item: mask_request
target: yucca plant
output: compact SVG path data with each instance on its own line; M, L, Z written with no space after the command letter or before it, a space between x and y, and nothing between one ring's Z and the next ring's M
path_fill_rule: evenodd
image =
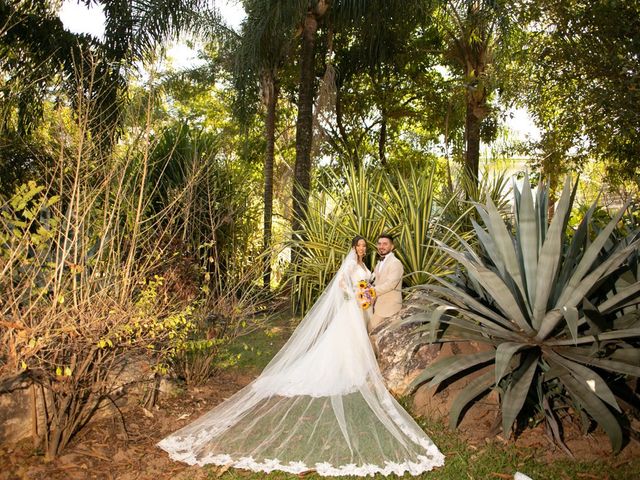
M385 182L385 195L377 197L379 216L385 219L387 224L396 236L396 255L402 262L405 268L404 284L409 287L428 282L432 275L443 275L451 271L454 262L435 244L437 240L450 244L456 241L456 233L471 209L460 208L460 214L448 222L446 228L442 228L442 215L449 212L457 202L456 197L450 197L442 202L438 202L436 168L434 163L426 173L412 171L405 177L398 176L395 180Z
M458 261L464 272L422 287L426 297L436 307L407 321L426 323L417 329L424 335L417 342L475 341L491 345L487 351L442 359L428 366L413 383L413 389L427 381L433 387L456 375L463 376L485 366L486 371L472 380L454 401L449 415L452 428L457 426L462 412L469 403L492 390L497 390L500 396L503 431L508 437L528 398L533 400L557 441L561 442L557 410L574 408L601 425L609 437L614 451L619 451L623 445L622 416L616 393L627 378L640 376L640 283L629 267L630 259L637 256L640 240L637 232L615 245L609 239L626 208L622 208L596 236L590 234L593 205L569 237L566 233L577 186L567 179L552 219L548 218L548 191L544 185L538 186L536 203L529 182L525 180L521 193L514 187L515 205L514 229L509 229L491 199L477 209L486 229L473 222L481 252L477 253L462 240L462 252L441 244L441 248Z
M312 198L308 214L303 223L305 238L298 246L303 253L302 262L298 269L297 300L303 311L313 301L335 272L350 241L356 235L361 235L370 241L370 265L375 254L374 242L383 231L395 235L396 256L403 262L405 272L404 285L410 287L431 281L432 275L441 276L452 271L454 260L440 249L435 240L455 245L459 237L465 238L469 215L474 209L467 204L458 205L459 195L444 194L438 190L438 172L435 164L431 164L426 170L403 173L397 169L386 171L364 168L358 171L352 168L337 173L328 171L320 183L318 193ZM503 181L482 183L481 188L502 204L504 195Z
M371 242L369 253L369 263L372 267L375 251L375 241L381 233L386 232L395 235L396 254L405 266L405 285L412 286L430 278L427 272L440 275L451 271L453 261L437 247L433 239L454 242L458 221L450 222L445 229L439 219L447 205L442 206L435 201L437 180L435 165L424 173L414 172L404 176L397 170L393 170L390 175L383 175L383 171L372 169L362 169L356 172L353 168L337 173L328 173L311 203L308 215L303 224L306 237L299 246L304 253L298 275L298 300L304 307L310 305L335 272L354 235L361 235Z
M303 253L302 261L298 268L296 290L297 304L303 312L310 306L324 288L337 270L354 235L361 235L372 242L385 228L385 219L377 209L376 196L380 194L382 179L380 172L350 169L339 173L327 172L326 177L319 187L319 191L312 197L307 215L303 223L303 227L306 238L297 244ZM374 249L370 248L370 261L373 257Z
M501 213L509 212L510 184L509 177L506 171L484 170L480 179L470 176L466 170L462 169L457 175L455 184L444 183L440 197L440 203L447 206L442 220L451 223L460 219L464 222L461 228L465 231L472 231L471 219L478 220L475 208L468 209L473 203L482 202L488 195Z

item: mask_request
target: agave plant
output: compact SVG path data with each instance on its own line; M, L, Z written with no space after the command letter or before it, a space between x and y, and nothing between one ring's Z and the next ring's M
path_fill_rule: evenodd
M310 200L309 210L302 225L305 233L305 238L298 241L296 246L303 252L300 265L297 265L294 306L304 312L310 307L336 272L354 235L361 235L368 239L375 238L384 228L384 219L376 215L374 197L380 189L381 175L376 172L357 171L352 168L341 175L330 171L326 171L317 191Z
M557 441L562 442L555 409L569 405L586 413L607 432L614 452L623 446L623 433L619 419L621 411L614 386L623 384L626 377L640 377L640 283L630 267L630 258L637 258L640 238L637 232L616 244L611 243L611 234L625 211L624 207L591 239L591 217L596 207L592 206L573 232L567 228L577 186L567 179L551 220L548 214L548 192L544 185L538 186L536 203L528 180L520 191L514 187L515 205L514 228L510 230L490 198L478 211L486 229L473 222L481 253L475 251L462 240L462 252L441 244L441 248L464 267L464 272L422 287L428 300L437 306L430 312L409 320L427 322L417 329L424 332L418 342L473 341L488 344L490 349L478 353L446 358L429 365L413 383L414 388L426 382L433 387L455 375L465 375L484 366L487 371L472 380L454 401L450 414L451 427L457 426L462 412L469 403L491 390L497 390L500 395L503 431L508 437L528 398L534 398Z

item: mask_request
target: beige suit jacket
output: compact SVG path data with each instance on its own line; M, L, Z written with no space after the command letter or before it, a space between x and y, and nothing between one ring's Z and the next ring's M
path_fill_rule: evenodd
M390 317L397 313L402 308L402 280L404 273L403 265L391 251L384 260L384 266L380 270L380 262L377 263L374 272L375 276L374 283L374 287L377 295L377 299L374 308L374 316L381 318L385 318Z

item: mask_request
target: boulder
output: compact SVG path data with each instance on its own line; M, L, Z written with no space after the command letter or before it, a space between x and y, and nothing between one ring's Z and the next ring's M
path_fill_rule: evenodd
M32 435L33 426L32 421L32 399L33 397L32 388L25 383L22 387L10 393L0 394L0 444L7 445L14 444Z
M416 328L416 324L402 324L403 320L410 314L410 309L406 309L384 322L372 332L372 342L376 351L379 366L387 388L395 395L400 396L408 394L408 388L411 383L424 368L435 360L441 348L441 344L428 344L416 345L417 336L413 333Z
M491 367L487 366L476 370L462 377L454 377L450 380L436 387L430 387L424 384L417 389L413 398L413 409L416 414L448 422L450 410L453 402L459 393L473 380L487 371ZM467 412L463 414L459 427L463 430L471 429L475 431L475 435L483 438L491 436L490 432L494 429L499 413L499 399L496 392L490 392L471 405ZM438 360L452 356L477 353L493 348L483 343L475 342L449 342L444 344L436 359Z
M415 378L429 365L435 361L452 356L477 353L493 347L480 342L449 342L441 344L416 344L420 334L415 334L416 324L407 324L405 320L423 309L416 302L408 301L402 311L381 324L371 333L372 343L376 352L380 369L388 389L396 396L410 395L409 387ZM413 413L417 415L448 422L449 412L455 398L471 381L484 373L489 367L485 367L463 377L455 377L446 383L436 387L421 386L413 393ZM474 430L474 436L485 438L493 435L499 414L499 399L496 392L491 392L472 405L462 418L460 425L461 430Z

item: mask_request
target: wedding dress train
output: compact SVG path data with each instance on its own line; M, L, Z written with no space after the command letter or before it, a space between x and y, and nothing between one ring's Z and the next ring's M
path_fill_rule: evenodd
M158 444L173 459L195 465L214 464L265 472L280 470L296 474L313 469L323 476L390 474L419 474L444 464L444 456L422 430L386 390L367 334L363 312L354 296L354 285L360 280L368 278L370 272L358 265L352 250L332 281L283 347L256 380L200 418L164 439Z

